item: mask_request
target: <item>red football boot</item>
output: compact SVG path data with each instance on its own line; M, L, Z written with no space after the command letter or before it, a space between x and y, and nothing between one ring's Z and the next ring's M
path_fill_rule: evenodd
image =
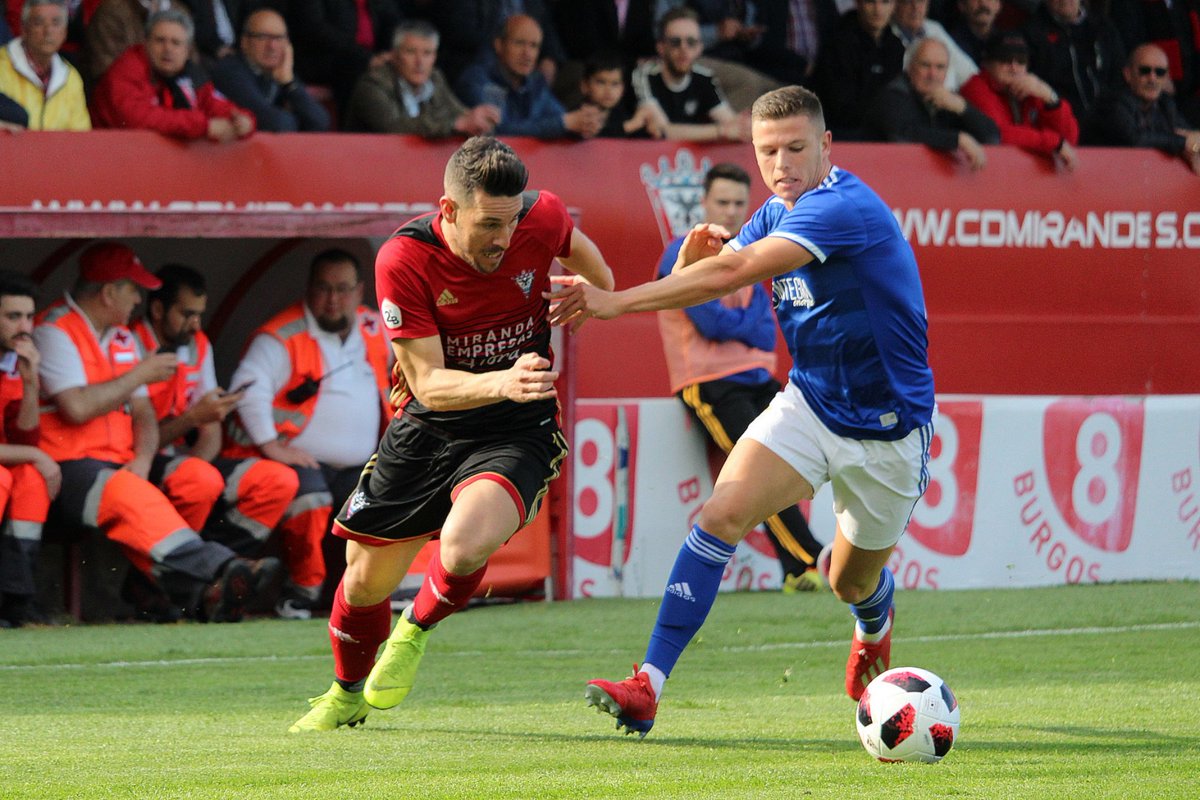
M658 704L648 675L639 671L635 663L633 677L617 682L598 679L589 681L585 690L585 699L600 712L606 712L617 719L617 729L626 728L626 734L638 733L643 739L653 726Z
M894 604L888 613L889 623L887 632L880 641L869 643L859 640L859 627L855 625L849 658L846 665L845 680L845 687L848 694L853 700L859 700L867 685L877 676L889 668L892 631L895 609Z

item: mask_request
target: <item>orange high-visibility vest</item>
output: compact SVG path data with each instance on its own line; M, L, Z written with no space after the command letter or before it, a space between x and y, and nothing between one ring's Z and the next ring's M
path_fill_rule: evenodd
M24 398L24 381L18 373L0 372L0 443L38 446L40 437L40 426L28 431L20 431L15 424L15 420L19 410L19 405Z
M133 429L130 403L126 402L116 409L78 425L67 420L54 404L43 406L41 417L41 446L56 462L89 458L124 464L133 459ZM80 355L89 385L104 383L125 374L139 362L137 340L129 329L120 326L112 333L107 348L102 348L88 319L60 300L41 312L36 320L38 324L56 326L68 335Z
M175 375L171 379L147 385L157 419L161 421L169 417L176 417L184 413L197 398L202 364L211 346L209 339L202 331L197 331L189 348L189 361L179 361ZM160 346L154 331L146 320L140 320L131 327L147 354L156 352Z
M717 380L749 369L760 368L773 372L776 365L775 353L757 349L735 340L720 342L704 338L681 308L656 312L657 316L672 393L677 393L687 386ZM750 305L753 287L747 286L721 299L722 304L731 308L744 308Z
M320 380L327 372L318 341L308 333L303 303L298 303L281 312L259 328L255 335L268 334L279 340L286 347L292 371L288 379L273 400L273 415L278 438L290 441L300 434L310 421L320 390L302 403L296 404L287 400L287 394L309 378ZM389 343L377 312L365 306L359 306L356 313L360 333L364 341L367 359L374 373L382 407L381 423L385 424L393 412L388 400L389 383L388 352ZM236 413L226 419L225 429L226 437L223 455L237 459L259 454Z

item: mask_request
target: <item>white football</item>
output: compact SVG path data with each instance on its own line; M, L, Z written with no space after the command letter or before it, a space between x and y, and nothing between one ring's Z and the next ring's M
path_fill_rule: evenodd
M856 724L860 740L868 753L883 762L903 761L938 762L949 752L957 737L960 723L960 709L955 695L941 678L928 670L912 667L897 667L884 672L869 683L860 699L856 714Z

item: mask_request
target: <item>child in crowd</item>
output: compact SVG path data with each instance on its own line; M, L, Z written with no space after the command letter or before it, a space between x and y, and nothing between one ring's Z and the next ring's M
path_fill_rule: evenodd
M628 104L624 102L626 85L620 56L614 53L600 53L588 59L585 63L580 85L582 97L581 105L591 105L608 114L605 124L597 135L606 138L649 137L661 138L661 132L651 131L648 126L650 118L645 109L640 109L631 117L629 113Z

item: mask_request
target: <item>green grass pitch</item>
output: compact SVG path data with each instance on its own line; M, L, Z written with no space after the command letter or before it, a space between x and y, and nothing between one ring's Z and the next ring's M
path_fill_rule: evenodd
M289 735L286 728L331 681L325 622L254 621L238 625L94 626L0 631L0 798L479 798L837 798L1156 798L1200 798L1200 585L1184 582L969 592L899 593L893 664L926 667L943 676L961 699L960 741L941 765L881 764L868 757L856 739L852 703L840 689L851 617L832 595L724 594L668 684L655 728L644 741L616 734L613 720L584 707L583 686L590 677L622 678L643 651L657 601L605 600L477 608L449 619L433 634L416 689L398 709L370 714L364 726L325 734Z

